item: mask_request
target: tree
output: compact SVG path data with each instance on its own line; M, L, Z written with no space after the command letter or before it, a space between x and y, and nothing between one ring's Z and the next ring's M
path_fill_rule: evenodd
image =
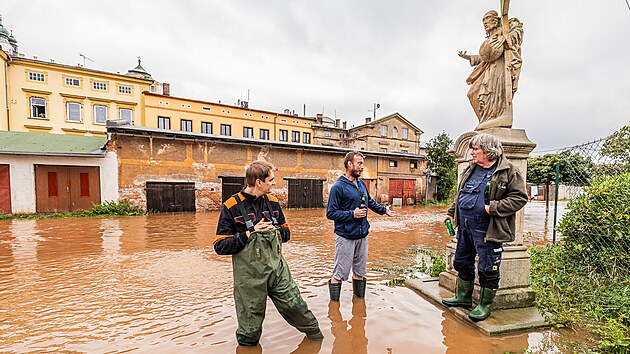
M549 187L552 183L555 184L556 174L556 164L560 162L559 175L559 182L563 184L582 186L588 184L589 175L588 171L592 169L592 164L590 160L577 154L572 154L570 151L566 150L556 154L548 154L528 159L527 176L527 182L545 186L546 213L548 216L549 208Z
M444 131L442 133L431 139L427 144L427 150L428 160L427 164L431 171L438 176L436 199L440 201L448 199L457 181L457 164L453 157L448 154L448 150L452 147L453 141Z

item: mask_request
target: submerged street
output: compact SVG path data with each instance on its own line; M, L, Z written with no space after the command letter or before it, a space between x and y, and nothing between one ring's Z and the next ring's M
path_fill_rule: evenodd
M334 240L332 222L325 219L325 209L285 210L293 237L282 249L306 302L319 321L325 337L323 342L310 341L283 320L269 301L260 346L252 348L237 347L235 337L236 321L232 293L231 258L214 253L212 246L218 213L163 214L140 217L94 218L43 220L0 220L0 352L69 351L99 353L113 352L254 353L355 353L461 353L548 352L555 351L553 334L549 330L498 337L487 337L430 303L408 288L387 286L386 281L396 276L374 270L397 266L408 266L415 263L415 252L406 251L417 247L439 252L449 240L442 222L445 207L396 207L397 216L388 218L369 213L372 226L369 238L368 286L365 300L353 299L351 282L343 283L340 303L329 303L326 283L332 269ZM528 215L538 215L541 203L528 203L526 229L532 222Z

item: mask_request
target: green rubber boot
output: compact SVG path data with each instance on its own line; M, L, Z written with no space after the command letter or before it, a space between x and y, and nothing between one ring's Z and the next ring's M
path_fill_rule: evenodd
M448 306L463 307L468 307L472 306L472 296L474 285L474 281L466 281L459 277L457 279L457 287L456 292L454 297L448 298L443 298L442 303Z
M331 302L332 301L339 301L342 283L332 283L329 279L328 284Z
M362 280L353 279L352 283L353 285L353 293L356 297L360 298L364 298L365 297L366 287L366 279L365 276Z
M469 318L474 321L480 321L485 319L490 316L493 300L496 294L496 290L491 289L482 287L480 290L480 294L479 301L477 305L469 314Z

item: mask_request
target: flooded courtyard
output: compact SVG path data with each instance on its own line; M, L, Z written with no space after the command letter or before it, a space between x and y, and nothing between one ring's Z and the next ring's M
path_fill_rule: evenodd
M252 348L238 347L235 337L236 321L232 291L231 258L214 253L212 246L218 213L165 214L135 217L0 221L0 352L105 352L258 353L463 353L554 352L557 333L547 330L496 337L486 336L437 307L406 287L390 287L385 284L393 275L375 271L384 267L412 265L415 254L405 251L417 247L437 251L443 249L449 239L442 223L445 207L397 207L398 216L391 218L370 214L372 226L369 238L368 286L365 300L353 299L351 282L343 283L340 303L329 303L326 283L332 269L334 246L332 222L325 219L325 209L289 210L285 212L292 231L292 238L282 250L306 301L318 320L325 337L323 342L310 341L283 320L269 300L260 345ZM538 203L528 203L525 229L534 224L533 236L543 229L527 215L539 213Z

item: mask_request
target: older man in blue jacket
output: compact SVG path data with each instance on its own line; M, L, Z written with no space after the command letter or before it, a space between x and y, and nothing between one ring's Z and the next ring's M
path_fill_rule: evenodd
M370 225L367 219L368 208L380 215L394 216L394 212L374 201L370 196L364 182L360 177L364 168L364 157L359 151L353 151L346 154L344 161L346 171L331 188L328 201L326 217L334 221L335 243L335 251L334 268L332 276L328 283L331 301L339 301L342 281L347 280L351 269L353 274L353 294L360 298L365 298L366 281L365 277L368 249L367 237Z

